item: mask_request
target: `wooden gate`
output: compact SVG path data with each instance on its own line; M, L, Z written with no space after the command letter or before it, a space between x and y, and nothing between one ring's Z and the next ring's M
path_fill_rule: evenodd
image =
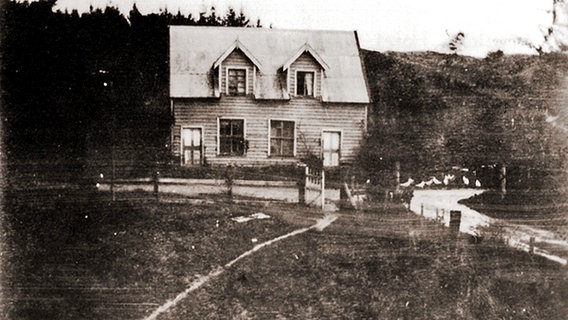
M311 197L306 196L306 204L316 204L323 209L325 205L325 171L322 169L317 169L306 166L305 169L305 184L306 195L310 190L312 194L313 192L319 193L319 196L309 198Z

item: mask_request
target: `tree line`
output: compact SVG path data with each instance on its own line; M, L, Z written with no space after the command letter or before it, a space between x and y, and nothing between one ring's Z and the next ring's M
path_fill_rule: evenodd
M92 9L86 13L53 11L56 0L44 0L36 2L7 2L4 7L2 50L2 64L4 135L6 147L12 157L37 158L60 156L69 158L82 157L93 144L109 144L111 139L119 143L142 147L163 147L169 135L168 70L168 25L193 25L259 27L259 19L255 24L242 13L230 8L224 15L218 14L214 7L198 16L175 14L166 11L144 15L134 6L126 17L116 8Z

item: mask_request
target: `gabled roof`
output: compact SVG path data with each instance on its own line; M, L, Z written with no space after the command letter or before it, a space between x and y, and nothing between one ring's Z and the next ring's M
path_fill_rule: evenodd
M205 98L218 96L218 81L215 81L215 65L219 65L232 52L237 48L251 60L258 68L254 92L257 99L288 99L286 84L282 79L282 67L288 67L300 55L307 51L325 69L325 75L322 80L322 100L326 102L343 102L366 103L370 101L355 33L351 31L284 30L280 29L217 27L183 26L170 26L170 96L176 98Z
M234 43L226 49L221 56L213 63L213 67L216 68L234 51L236 50L240 50L257 68L261 69L261 64L254 56L239 40L240 39L236 39Z
M307 43L306 43L287 61L286 61L282 67L283 71L286 71L290 66L293 63L304 53L309 53L318 63L323 69L327 71L329 68L328 66L317 52Z

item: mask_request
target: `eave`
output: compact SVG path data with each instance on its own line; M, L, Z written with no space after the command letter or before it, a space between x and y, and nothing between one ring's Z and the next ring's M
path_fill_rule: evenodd
M330 68L327 64L319 54L307 43L305 43L290 59L283 64L282 68L283 72L290 68L291 64L295 62L303 53L309 53L318 63L322 68L325 72L326 71Z
M254 55L237 39L229 48L223 52L219 58L215 60L216 61L212 64L214 69L219 67L222 63L233 51L238 50L242 52L260 71L261 67L261 64L258 59L254 57Z

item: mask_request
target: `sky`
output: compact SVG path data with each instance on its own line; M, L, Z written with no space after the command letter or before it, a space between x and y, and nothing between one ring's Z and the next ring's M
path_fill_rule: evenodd
M458 53L482 58L489 52L499 50L509 53L533 54L536 52L524 43L540 43L543 39L543 33L552 23L552 0L374 0L368 1L324 0L149 0L58 0L56 9L66 10L76 9L80 12L88 12L90 4L96 8L111 5L119 8L126 15L135 2L141 13L158 12L165 9L175 13L179 10L184 14L191 13L195 16L215 5L218 13L224 14L229 6L237 10L241 10L252 20L259 18L263 26L285 29L357 30L362 48L379 51L428 51L449 52L448 43L459 31L466 34Z

